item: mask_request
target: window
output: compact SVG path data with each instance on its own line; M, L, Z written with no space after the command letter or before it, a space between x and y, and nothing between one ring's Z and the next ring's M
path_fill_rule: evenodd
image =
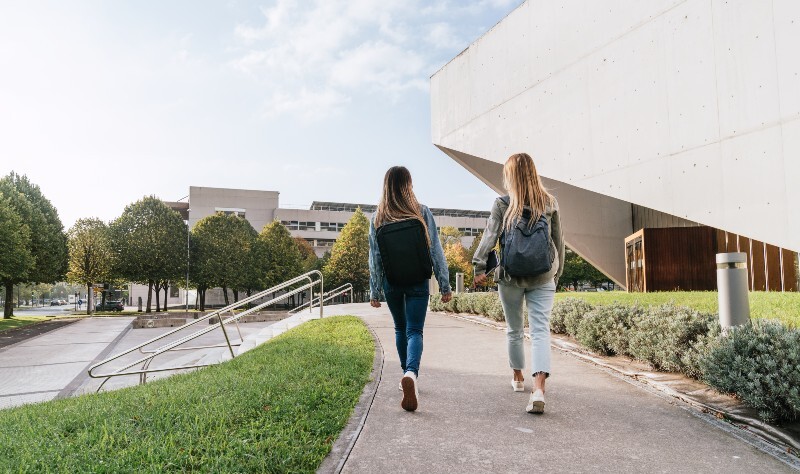
M297 221L282 221L281 223L289 230L299 230L299 222Z

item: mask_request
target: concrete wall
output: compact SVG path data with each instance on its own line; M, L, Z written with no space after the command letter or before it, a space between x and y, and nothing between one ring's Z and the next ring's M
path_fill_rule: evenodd
M561 0L557 2L527 1L432 77L432 141L457 161L456 152L500 164L511 154L523 150L533 155L543 177L591 192L571 212L583 211L578 226L597 209L613 220L623 221L626 213L619 203L630 203L795 250L800 249L800 147L800 3L795 0L754 1L696 0L607 0L600 2ZM595 262L623 252L621 239L615 248L590 243L584 256ZM597 235L612 242L620 233L607 228ZM568 227L568 243L579 249L577 231ZM617 200L597 203L599 194Z
M195 223L204 217L214 214L219 209L242 209L246 210L245 217L259 233L267 223L274 221L275 211L278 207L279 192L273 191L244 190L236 189L201 187L190 187L189 201L190 207L189 224L192 228Z

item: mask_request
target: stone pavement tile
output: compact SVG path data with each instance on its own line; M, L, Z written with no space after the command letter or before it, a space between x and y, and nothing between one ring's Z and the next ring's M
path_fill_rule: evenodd
M62 339L63 344L51 345L39 345L31 346L21 345L0 354L0 368L7 367L43 365L83 361L84 365L90 361L107 346L107 342L84 344L69 344Z
M42 391L61 390L86 366L88 362L75 362L66 364L19 367L5 368L0 368L0 396Z
M42 392L20 395L0 396L0 409L8 408L26 404L35 403L51 400L58 394L58 390L52 391Z
M790 467L697 417L687 410L553 348L552 377L548 380L546 414L539 416L524 412L529 393L516 393L511 390L504 332L433 313L428 313L420 377L420 409L413 413L404 412L399 406L401 395L396 386L401 375L395 348L393 325L385 305L379 311L364 305L333 306L326 314L360 314L379 336L386 356L380 385L364 428L344 468L345 472L649 472L787 472ZM526 373L526 388L530 389L531 376Z

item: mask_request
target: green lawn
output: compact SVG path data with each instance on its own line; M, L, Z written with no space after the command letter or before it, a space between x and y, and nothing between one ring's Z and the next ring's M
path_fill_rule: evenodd
M132 388L0 411L0 472L312 472L316 470L346 423L369 377L374 353L374 343L366 327L356 317L344 316L312 321L287 332L271 341L226 363Z
M9 319L4 319L0 318L0 332L6 330L24 326L32 324L46 320L51 319L46 316L14 316Z
M640 304L649 306L670 303L692 307L700 311L716 313L718 309L717 292L667 292L645 293L631 293L615 291L616 292L561 292L556 294L556 300L571 297L581 298L592 304L608 304L615 301L628 304ZM795 327L800 327L800 293L762 292L750 292L751 317L755 319L776 319Z

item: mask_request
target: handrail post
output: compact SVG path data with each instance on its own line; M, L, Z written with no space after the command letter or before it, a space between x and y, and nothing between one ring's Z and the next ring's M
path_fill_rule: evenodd
M309 302L309 313L312 313L313 311L313 303L314 295L313 286L309 288L309 297L310 295Z
M320 275L320 307L319 316L321 320L323 318L324 296L324 277L321 272Z
M224 335L225 339L230 351L232 358L236 358L230 342L228 334L223 322L222 316L220 313L219 319L219 323Z

